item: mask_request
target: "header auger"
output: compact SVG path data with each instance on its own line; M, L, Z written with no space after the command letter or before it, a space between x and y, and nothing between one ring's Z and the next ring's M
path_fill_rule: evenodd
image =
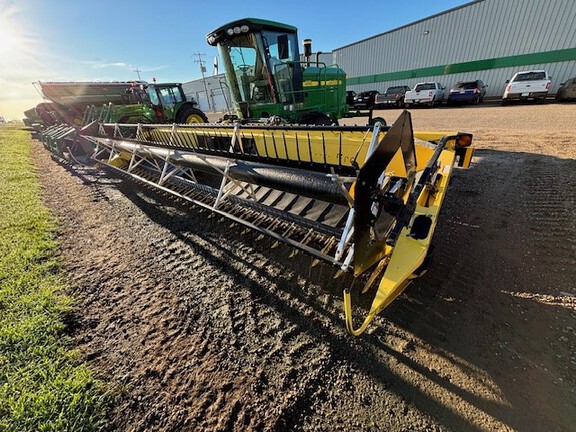
M439 213L455 162L464 167L469 166L473 151L471 134L413 133L410 114L405 110L389 129L378 123L373 127L217 124L162 125L100 124L98 132L85 136L96 148L93 159L141 182L155 187L305 252L357 277L371 274L364 291L373 283L378 283L378 289L367 317L359 328L354 328L350 292L345 290L344 300L347 328L354 335L361 334L373 318L398 296L411 280L420 274L428 253Z

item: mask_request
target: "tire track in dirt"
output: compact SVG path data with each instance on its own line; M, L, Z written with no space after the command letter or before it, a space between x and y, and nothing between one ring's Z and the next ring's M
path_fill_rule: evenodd
M535 158L527 168L528 179L527 184L529 190L525 202L525 209L527 213L533 242L537 245L541 252L538 257L541 263L552 266L564 273L567 268L576 264L576 240L573 235L576 230L576 180L573 174L576 169L576 162L572 160L560 160L553 164L543 164L540 160ZM560 284L565 286L570 281L566 280Z

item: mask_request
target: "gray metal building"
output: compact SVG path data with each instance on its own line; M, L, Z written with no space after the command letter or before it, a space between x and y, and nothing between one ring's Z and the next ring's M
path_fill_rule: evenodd
M187 98L192 98L198 102L200 110L207 112L229 112L232 108L232 104L229 91L224 74L208 76L204 79L200 79L184 83L182 86Z
M448 88L458 81L480 79L488 85L487 96L501 96L505 87L505 81L521 70L547 69L552 77L551 93L555 93L560 84L576 74L576 0L476 0L433 16L352 44L333 50L333 61L346 70L348 89L357 91L374 90L384 91L388 86L405 84L411 87L422 81L438 81Z

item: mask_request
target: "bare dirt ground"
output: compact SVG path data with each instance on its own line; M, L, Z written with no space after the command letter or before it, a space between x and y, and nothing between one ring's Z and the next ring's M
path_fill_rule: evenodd
M576 431L576 105L546 105L490 106L412 110L416 130L473 131L477 150L470 170L456 172L435 236L435 256L426 275L413 283L361 338L350 337L344 329L341 292L346 280L332 280L333 270L323 264L310 269L311 259L300 254L290 259L291 249L264 240L204 211L188 207L97 169L72 168L56 163L38 143L34 143L34 161L44 187L45 202L60 219L62 254L72 291L78 303L73 337L86 360L113 389L116 405L110 413L110 430L127 431L337 431ZM400 111L380 111L390 124Z

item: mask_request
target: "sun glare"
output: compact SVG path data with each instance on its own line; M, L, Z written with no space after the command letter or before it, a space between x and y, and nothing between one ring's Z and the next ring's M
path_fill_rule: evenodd
M15 6L0 8L0 73L21 74L28 72L32 65L36 64L36 40L19 19L18 12Z
M14 9L10 9L6 10L0 10L0 65L7 61L11 62L18 56L22 48L22 39L19 26L13 17L14 13Z
M13 4L0 0L0 85L4 90L0 95L0 115L9 118L19 118L22 114L22 107L28 105L33 100L37 100L39 95L31 83L38 80L38 73L40 65L38 41L23 23L19 9Z

